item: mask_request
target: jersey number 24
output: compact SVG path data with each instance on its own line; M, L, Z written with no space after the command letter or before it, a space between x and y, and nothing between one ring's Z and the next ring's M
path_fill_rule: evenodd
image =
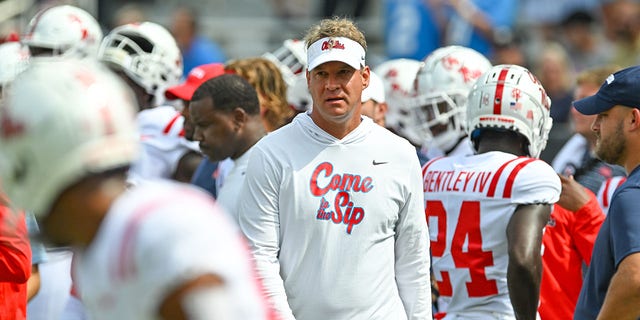
M480 228L480 201L464 201L461 206L459 218L452 239L450 251L455 268L468 268L471 281L466 283L466 287L469 297L481 297L498 294L497 281L487 279L485 271L486 267L494 265L492 251L482 251L482 236ZM431 241L431 252L433 257L441 257L445 254L447 234L447 216L445 208L441 201L426 201L426 208L427 221L432 217L437 218L437 224L438 232L436 241ZM441 271L441 280L437 282L441 296L452 296L453 291L448 271ZM468 238L467 250L463 251L464 243Z

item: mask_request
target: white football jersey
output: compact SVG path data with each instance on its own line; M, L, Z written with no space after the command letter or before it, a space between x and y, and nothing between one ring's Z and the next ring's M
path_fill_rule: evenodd
M608 215L608 210L610 206L611 200L616 189L626 181L626 177L622 176L617 176L615 177L609 178L603 182L597 194L597 199L602 210L605 215Z
M232 319L265 319L265 305L258 282L255 278L249 251L238 229L214 202L210 196L189 185L168 182L149 182L133 188L117 199L104 219L91 245L76 255L75 281L81 298L89 313L96 319L157 319L159 303L181 283L205 274L213 274L222 278L229 293L229 301L234 304L230 308L236 316Z
M173 106L160 106L154 108L142 110L138 114L136 118L138 129L140 132L141 154L138 160L132 164L129 174L129 180L134 184L140 181L158 179L168 179L172 177L175 172L178 162L184 154L190 151L199 151L197 142L193 142L189 141L184 138L184 118Z
M465 137L447 154L442 150L441 150L436 147L424 148L423 151L428 159L434 159L438 157L449 156L449 157L458 156L465 156L472 155L476 153L474 149L473 144L469 137Z
M552 168L542 160L499 152L487 152L480 155L436 158L423 166L423 176L427 219L429 224L433 269L442 296L450 298L447 310L447 318L472 314L492 314L513 317L513 311L508 294L507 280L508 248L506 229L511 217L519 204L551 204L558 200L561 187L559 178Z

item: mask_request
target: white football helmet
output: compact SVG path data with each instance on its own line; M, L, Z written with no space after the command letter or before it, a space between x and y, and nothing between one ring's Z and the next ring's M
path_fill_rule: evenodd
M295 77L300 74L304 74L307 62L306 48L305 47L304 41L293 39L288 39L284 41L282 46L273 52L267 52L262 56L274 62L279 68L287 85L290 87L294 85L296 80Z
M434 51L424 59L423 63L416 76L415 85L415 96L409 100L406 108L414 122L404 129L408 131L412 137L417 137L420 145L428 149L435 148L445 152L456 146L460 139L466 135L465 122L467 99L468 94L477 79L485 72L491 68L491 64L487 58L473 49L459 46L447 46Z
M32 18L28 27L28 32L23 38L22 42L29 47L32 57L41 57L61 56L67 58L78 58L95 57L103 37L102 29L96 20L92 15L80 8L68 5L62 5L49 8L41 11Z
M4 88L6 86L15 79L15 77L27 68L29 61L29 52L26 47L25 47L18 42L8 42L0 44L0 87Z
M134 113L137 108L133 94L125 84L105 67L89 60L66 59L32 65L15 79L0 109L0 177L4 190L17 207L31 211L40 216L46 215L62 191L86 175L126 166L134 160L137 154L138 138L135 127Z
M312 109L313 103L311 95L309 91L306 76L303 72L302 74L295 75L293 84L289 85L287 89L287 100L290 106L298 112L303 112L308 111Z
M416 75L421 65L421 61L410 59L401 58L397 59L388 60L379 65L373 70L381 79L383 83L388 110L385 118L386 126L392 129L417 145L422 144L418 137L414 137L406 128L410 126L413 122L412 115L405 108L407 103L407 99L414 95L414 83Z
M469 99L467 111L467 128L474 145L483 128L515 131L525 137L529 144L528 148L529 156L537 158L546 145L549 132L552 126L552 119L550 115L551 100L547 95L545 90L535 76L528 69L515 65L499 65L493 67L480 78L469 94Z
M150 95L154 96L154 107L164 103L166 89L179 84L183 70L183 64L181 52L174 38L164 27L152 22L141 22L143 23L128 24L115 28L104 38L98 54L99 59L112 67L123 70L133 81L139 85Z

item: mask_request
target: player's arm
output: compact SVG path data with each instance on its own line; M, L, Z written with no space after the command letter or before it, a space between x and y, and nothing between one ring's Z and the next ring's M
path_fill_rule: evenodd
M37 264L33 264L35 265L32 265L31 274L27 282L27 301L30 301L37 294L40 289L41 283L39 268Z
M212 274L205 274L185 282L170 293L168 295L161 304L159 308L159 314L162 319L188 320L211 319L230 319L233 314L229 307L229 297L226 291L223 280L219 276Z
M171 177L173 179L180 182L189 183L203 158L203 156L198 153L194 151L188 151L178 160L176 168Z
M597 319L601 320L614 319L618 320L629 319L637 320L640 316L640 295L638 294L640 291L640 252L636 252L623 259L611 280L604 302Z
M265 291L265 295L270 301L275 309L283 319L295 319L288 303L283 280L280 274L280 265L279 261L280 249L280 217L278 201L280 183L278 169L274 167L274 161L268 158L259 148L251 153L242 192L243 198L239 206L239 214L238 218L240 229L247 239L254 258L257 271Z
M409 193L404 206L399 213L399 219L396 226L395 253L395 275L399 293L406 312L408 319L432 319L432 314L429 247L428 230L425 217L424 202L424 195L422 187L422 177L420 167L416 157L411 173L416 173L410 176Z
M510 299L517 319L535 319L538 305L542 270L541 247L543 230L548 220L550 213L550 205L545 204L519 205L507 225L507 233L509 260L507 274L507 279Z

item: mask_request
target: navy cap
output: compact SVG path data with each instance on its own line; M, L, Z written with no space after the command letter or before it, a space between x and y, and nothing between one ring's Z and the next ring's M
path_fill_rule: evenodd
M619 71L609 76L595 95L578 100L573 102L574 107L581 113L587 115L594 115L608 110L612 108L616 105L620 105L640 109L640 66L634 66Z

